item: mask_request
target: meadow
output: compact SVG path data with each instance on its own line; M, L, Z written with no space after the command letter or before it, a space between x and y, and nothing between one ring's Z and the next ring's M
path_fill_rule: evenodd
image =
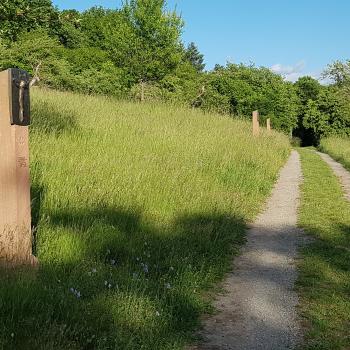
M181 349L191 340L203 314L210 311L210 293L230 268L231 260L243 242L245 229L260 210L290 152L288 138L279 133L263 134L258 138L252 138L250 122L190 109L157 104L142 104L119 101L113 98L88 96L33 88L30 136L34 251L41 263L37 272L1 273L0 298L0 349L54 350L161 349Z
M320 150L328 154L336 160L343 164L350 171L350 138L334 137L329 137L327 138L321 139L320 146Z

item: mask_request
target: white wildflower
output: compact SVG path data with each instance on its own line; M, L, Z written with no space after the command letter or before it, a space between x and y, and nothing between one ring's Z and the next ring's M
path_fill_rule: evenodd
M82 297L81 296L81 292L76 289L72 287L70 289L71 293L72 293L78 298Z

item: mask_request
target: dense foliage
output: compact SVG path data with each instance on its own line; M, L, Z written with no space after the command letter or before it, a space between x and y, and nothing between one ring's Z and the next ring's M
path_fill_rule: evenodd
M300 105L299 110L299 119L297 132L308 144L318 144L321 138L333 135L337 135L350 136L350 75L349 62L345 64L336 62L328 66L324 73L324 77L329 78L335 82L328 86L323 86L313 78L309 77L300 78L295 85L299 100Z
M119 9L114 10L95 7L83 12L72 10L59 10L52 5L51 0L1 0L0 5L0 68L17 67L25 69L32 73L40 66L40 84L60 90L70 90L91 94L102 94L142 100L169 101L242 117L250 117L252 110L259 109L262 119L271 118L274 127L300 137L307 143L317 144L321 137L337 133L350 135L350 62L335 62L325 70L325 76L335 82L327 87L310 77L304 77L294 84L287 82L279 75L266 68L228 63L225 67L217 65L212 71L205 71L204 57L193 42L186 47L181 40L184 22L175 11L169 11L165 0L129 0Z

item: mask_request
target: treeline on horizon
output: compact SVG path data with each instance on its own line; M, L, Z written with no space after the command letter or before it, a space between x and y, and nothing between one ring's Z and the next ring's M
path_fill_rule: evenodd
M2 0L0 4L0 70L15 67L27 70L33 75L38 71L41 85L60 90L69 90L89 94L101 94L143 100L172 102L232 115L238 117L250 117L252 111L258 109L263 119L271 118L274 128L302 137L306 143L316 144L322 137L335 134L350 136L350 61L330 63L324 72L324 76L333 82L326 87L311 77L302 77L295 83L285 81L283 77L264 67L229 63L225 66L216 65L212 71L205 71L204 58L194 43L185 46L181 39L184 22L175 11L169 11L165 0L130 0L125 2L120 9L107 9L95 7L83 12L75 10L58 10L50 0Z

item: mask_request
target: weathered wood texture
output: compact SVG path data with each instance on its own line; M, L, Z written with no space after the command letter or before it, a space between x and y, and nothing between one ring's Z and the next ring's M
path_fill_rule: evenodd
M253 135L255 136L259 136L260 131L259 120L259 113L258 111L254 111L252 116L253 128Z
M269 117L266 122L267 130L269 132L271 132L271 121Z
M28 126L23 126L11 125L10 120L10 103L9 99L10 83L9 71L0 72L0 265L5 267L9 266L30 265L35 264L36 260L32 253L31 215L30 196L29 155L29 143Z

